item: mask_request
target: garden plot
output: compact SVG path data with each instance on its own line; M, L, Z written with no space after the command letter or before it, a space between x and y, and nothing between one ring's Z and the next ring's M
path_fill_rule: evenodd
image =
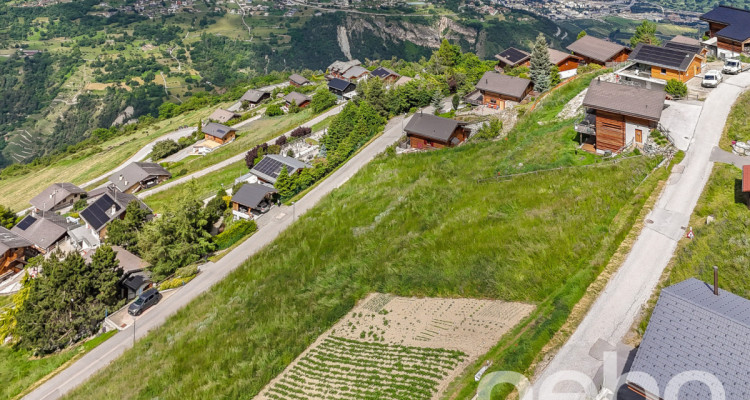
M262 391L255 399L436 399L451 381L479 357L487 352L513 327L535 309L532 305L489 300L418 298L408 298L376 293L369 296L361 302L332 328L320 337Z

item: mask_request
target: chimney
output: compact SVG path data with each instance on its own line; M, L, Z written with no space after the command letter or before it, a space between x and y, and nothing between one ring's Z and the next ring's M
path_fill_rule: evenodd
M119 180L122 180L123 179L123 175L121 173L119 176Z
M716 266L713 267L714 271L714 295L718 296L719 295L718 280L718 267Z
M111 216L115 215L116 211L116 207L114 204L111 208L110 214Z

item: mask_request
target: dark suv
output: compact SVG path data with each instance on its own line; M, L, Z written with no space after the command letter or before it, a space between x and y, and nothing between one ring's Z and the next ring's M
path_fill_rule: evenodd
M161 293L159 293L157 289L153 288L142 293L128 308L128 314L135 316L140 315L143 311L156 304L162 297Z

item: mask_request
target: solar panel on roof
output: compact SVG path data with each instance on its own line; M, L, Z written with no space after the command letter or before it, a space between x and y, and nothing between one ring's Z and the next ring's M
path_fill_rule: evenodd
M122 208L108 195L105 195L92 204L81 212L81 217L85 219L94 229L98 230L110 220L110 216L106 213L112 209L113 205L116 212Z
M283 163L273 159L266 157L254 167L256 170L273 178L277 178L280 172L283 167Z
M22 220L17 226L19 229L24 230L28 229L35 221L36 223L36 218L32 216L28 216Z

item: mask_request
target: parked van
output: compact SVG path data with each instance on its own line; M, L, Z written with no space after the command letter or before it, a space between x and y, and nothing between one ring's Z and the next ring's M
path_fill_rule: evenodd
M737 74L741 72L742 66L740 61L736 59L727 59L724 66L722 72L726 74Z
M128 314L135 316L139 315L145 310L158 303L162 296L157 289L153 288L142 293L128 308Z
M716 70L709 70L704 76L702 83L702 87L709 87L713 88L717 87L722 80L722 76L720 72Z

